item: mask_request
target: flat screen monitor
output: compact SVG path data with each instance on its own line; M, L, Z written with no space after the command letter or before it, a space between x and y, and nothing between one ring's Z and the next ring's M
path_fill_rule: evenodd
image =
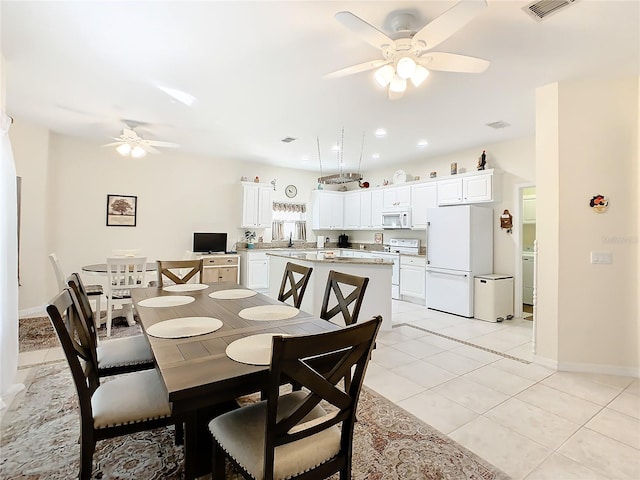
M200 253L225 253L227 245L227 233L205 233L197 232L193 234L193 252Z

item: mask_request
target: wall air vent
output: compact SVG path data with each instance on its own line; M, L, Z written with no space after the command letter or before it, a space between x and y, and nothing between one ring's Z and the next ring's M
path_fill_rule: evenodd
M292 137L287 137L281 140L284 143L290 143L296 140L296 138Z
M538 21L541 21L550 15L555 13L569 6L577 0L540 0L538 1L527 5L522 9L526 12L533 18Z
M505 128L510 126L511 125L503 121L497 121L495 122L485 124L489 127L496 129L500 129Z

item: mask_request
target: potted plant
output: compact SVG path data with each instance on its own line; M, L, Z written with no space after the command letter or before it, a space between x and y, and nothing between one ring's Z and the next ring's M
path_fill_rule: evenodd
M250 249L254 248L254 244L256 236L256 233L251 231L245 231L245 234L244 234L247 245L247 248Z

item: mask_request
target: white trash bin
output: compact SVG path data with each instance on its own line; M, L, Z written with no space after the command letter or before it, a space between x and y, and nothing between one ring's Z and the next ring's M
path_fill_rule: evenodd
M474 318L491 322L501 322L506 319L509 320L513 318L513 277L511 276L496 274L488 274L475 277L474 294Z

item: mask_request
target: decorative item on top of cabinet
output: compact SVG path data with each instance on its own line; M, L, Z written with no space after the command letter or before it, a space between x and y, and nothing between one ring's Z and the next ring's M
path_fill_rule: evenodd
M484 170L486 165L486 155L485 150L483 150L481 155L478 160L477 166L477 170L480 171L480 170Z
M458 173L457 162L452 162L451 165L451 175L456 175Z

